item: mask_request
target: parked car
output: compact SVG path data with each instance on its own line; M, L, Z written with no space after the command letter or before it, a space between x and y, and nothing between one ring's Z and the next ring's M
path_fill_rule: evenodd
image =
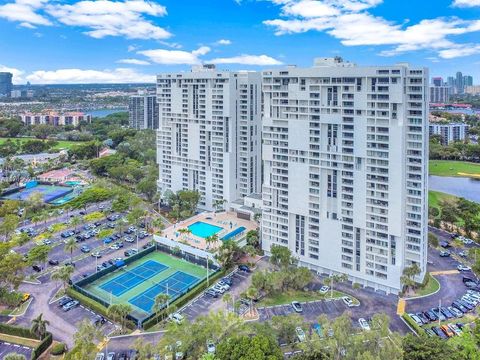
M206 295L211 297L216 298L218 297L218 293L215 291L211 289L207 289L205 292Z
M296 301L292 301L291 304L295 312L300 313L304 312L303 311L302 304L301 306L300 302Z
M315 322L312 326L312 328L319 337L322 338L324 337L322 328L320 324L316 323Z
M64 305L63 306L62 308L64 312L67 312L76 307L80 304L79 303L77 300L72 300L72 301Z
M439 257L449 257L451 255L449 251L440 251L439 255L441 256Z
M70 302L74 300L73 299L69 297L65 296L66 297L62 297L58 302L58 306L61 307Z
M427 318L431 321L435 321L439 319L438 318L437 316L433 311L429 310L424 313Z
M456 301L452 302L452 307L456 308L457 309L463 313L467 313L468 311L468 309L462 305L459 301L455 300Z
M170 320L175 322L175 323L179 324L184 320L184 316L179 313L172 313L174 314L170 314L169 317Z
M346 306L351 307L355 306L355 305L352 298L348 296L344 296L343 295L342 300Z
M305 337L305 333L301 327L296 327L295 330L298 341L301 342L305 341L306 335Z
M367 321L363 318L360 318L358 321L360 325L361 328L366 331L370 331L371 330L370 326ZM412 314L412 315L416 317L416 316ZM420 320L419 318L418 320ZM421 321L420 322L421 324Z
M246 265L244 264L242 264L238 266L238 269L241 271L249 273L250 272L250 268Z
M426 328L425 330L426 334L430 337L436 336L435 332L431 329L430 328Z
M443 331L439 328L435 326L433 328L432 326L432 331L434 331L436 335L443 339L447 339L448 338Z
M59 265L59 261L55 259L51 259L48 261L49 265L55 266Z
M455 317L455 315L450 312L447 308L443 307L441 307L440 310L447 319L451 319Z
M32 268L35 272L41 272L42 270L42 268L41 267L37 265L33 265Z
M134 239L128 236L127 235L124 239L125 242L132 243L135 241Z
M427 324L429 323L429 319L426 317L424 313L420 312L416 313L416 314L421 320L423 324Z
M95 358L95 360L104 360L105 356L104 353L99 352L99 354L98 352Z
M102 257L101 253L97 251L98 252L94 252L90 255L95 258L100 258Z
M108 244L112 242L113 241L110 237L106 237L102 240L104 244Z
M462 312L456 308L452 306L449 306L448 309L452 314L454 314L455 317L462 317L464 316L463 312Z
M409 315L410 317L417 325L422 326L424 324L421 318L416 315L417 314L410 313ZM360 323L360 318L359 321Z
M107 360L115 360L115 354L116 356L115 352L109 352L107 356Z
M81 245L83 246L79 249L84 253L87 253L91 251L90 247L86 245Z
M44 239L43 242L44 245L50 245L52 244L52 240L48 239Z
M325 285L321 287L319 291L320 294L325 294L329 291L330 287Z
M446 325L442 325L440 328L445 334L448 337L453 337L454 335L454 334L450 328Z
M457 266L457 270L462 272L465 271L469 271L472 269L468 266L466 266L462 264L460 264Z
M446 318L441 311L437 308L432 308L431 311L434 312L437 317L440 321L445 321L446 319Z
M207 343L207 352L210 354L215 354L216 350L216 347L213 341L213 340L208 339L206 345Z
M448 324L448 326L452 331L455 335L460 336L463 332L459 327L454 324L450 323L452 324Z

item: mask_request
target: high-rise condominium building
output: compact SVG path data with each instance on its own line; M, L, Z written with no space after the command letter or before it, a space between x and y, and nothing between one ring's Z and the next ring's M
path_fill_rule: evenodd
M463 75L463 83L464 87L471 86L473 86L473 77L469 75L465 75L464 77Z
M450 143L458 141L465 141L467 137L469 125L462 123L451 123L447 124L435 123L430 123L429 128L429 135L440 135L440 140L442 145L447 145Z
M13 74L8 72L0 72L0 97L9 97L12 90L13 85L12 84L12 80Z
M447 85L432 85L434 86L430 86L430 95L429 99L430 103L449 103L450 101L451 88Z
M401 277L404 267L417 263L422 271L417 280L422 280L426 270L427 251L428 85L429 81L428 70L403 64L381 67L359 67L336 59L317 59L313 68L291 68L263 71L263 152L264 168L262 234L263 249L268 253L273 244L287 246L298 258L300 264L321 272L346 274L355 282L387 291L398 292L401 288Z
M137 95L130 96L129 101L129 123L130 127L137 129L158 129L159 123L159 116L157 100L155 94L150 94L146 93L144 94L140 93Z
M224 200L229 203L247 195L261 191L261 74L257 72L239 72L219 71L212 64L192 69L190 73L173 73L157 75L157 90L160 118L160 127L157 133L157 154L159 166L159 189L163 195L167 190L176 191L182 189L198 190L201 195L200 208L211 210L215 207L216 202Z
M455 85L457 94L463 94L464 90L464 78L462 72L457 72L456 75Z

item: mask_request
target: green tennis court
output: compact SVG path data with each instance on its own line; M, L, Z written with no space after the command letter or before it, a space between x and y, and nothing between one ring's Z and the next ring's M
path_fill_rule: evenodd
M200 266L159 251L155 251L131 263L127 266L114 271L89 284L85 285L84 289L111 304L125 303L133 307L132 315L142 318L151 314L155 298L159 293L167 293L172 301L186 293L206 277L206 269Z

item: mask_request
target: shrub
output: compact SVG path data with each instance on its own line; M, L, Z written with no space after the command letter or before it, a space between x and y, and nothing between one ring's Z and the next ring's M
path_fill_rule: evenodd
M60 342L61 343L57 343L52 347L51 352L52 355L59 355L63 354L66 350L66 346L65 344Z
M439 242L438 238L434 234L429 232L428 235L428 240L429 244L433 247L437 247L439 246Z

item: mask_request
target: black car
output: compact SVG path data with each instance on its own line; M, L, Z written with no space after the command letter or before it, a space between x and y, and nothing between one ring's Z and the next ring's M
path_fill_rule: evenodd
M109 223L108 225L107 223L107 227L113 229L117 226L113 223Z
M42 270L42 268L41 267L37 265L33 265L32 268L33 270L37 272L41 272Z
M58 303L58 306L61 307L66 304L72 301L73 299L69 297L64 297L60 299Z
M246 265L244 264L242 264L238 266L238 269L241 271L249 273L250 272L250 268Z
M120 353L118 359L119 360L128 360L126 353Z
M234 283L233 282L231 277L226 277L222 278L222 281L228 285L230 286Z
M426 324L429 323L429 319L426 317L424 313L420 312L416 313L416 315L421 319L422 323Z
M99 221L95 221L97 222L94 222L95 227L96 226L100 226L102 223Z
M86 215L86 212L82 210L82 211L79 212L80 215Z
M55 259L51 259L47 262L51 265L54 266L59 265L59 261Z
M75 267L75 263L70 260L67 260L64 264L64 266L70 266Z
M470 278L465 276L463 276L462 279L463 283L471 282L476 283L475 279Z
M458 302L470 311L474 309L474 306L462 300L457 300Z
M213 291L215 290L209 289L205 291L205 294L208 296L215 298L219 297L218 296L217 292Z

